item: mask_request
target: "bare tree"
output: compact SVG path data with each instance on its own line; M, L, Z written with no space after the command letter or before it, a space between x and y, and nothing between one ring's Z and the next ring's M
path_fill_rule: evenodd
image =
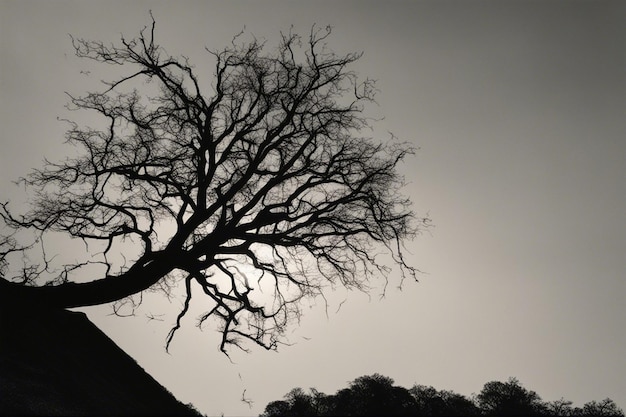
M287 324L299 316L302 297L316 297L332 285L367 290L367 283L377 275L388 276L390 263L398 266L403 279L417 272L404 261L403 241L413 237L428 220L415 217L400 190L404 182L395 167L415 149L394 139L380 141L365 136L371 129L363 107L374 100L375 84L369 79L360 81L350 67L361 54L336 55L325 46L331 29L313 28L306 39L292 33L282 33L278 47L270 50L257 39L244 42L239 35L222 51L208 51L215 63L214 81L206 93L188 59L171 57L154 41L155 21L132 40L122 38L118 45L72 38L77 56L126 69L125 75L106 83L103 91L70 98L70 108L95 112L105 124L101 130L71 122L66 141L82 150L77 156L46 164L21 180L32 192L31 208L19 214L4 203L0 212L5 231L0 243L0 299L13 306L79 307L114 302L156 288L170 294L174 287L184 288L184 303L168 339L168 344L190 307L191 300L203 296L208 305L199 323L215 318L222 333L221 349L248 339L268 349L275 348ZM58 233L83 241L88 249L86 258L54 268L44 243ZM25 231L34 232L32 240L21 245Z

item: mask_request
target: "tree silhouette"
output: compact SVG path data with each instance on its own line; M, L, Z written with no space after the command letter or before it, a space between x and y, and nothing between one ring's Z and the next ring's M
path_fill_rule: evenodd
M609 398L607 398L599 402L594 400L589 402L584 405L582 410L579 412L581 416L588 417L594 416L599 417L623 417L624 415L623 411L616 405L614 401Z
M572 408L572 402L563 399L544 403L537 394L524 388L517 379L511 378L506 382L492 381L485 384L480 394L470 399L462 395L446 390L439 391L432 387L421 385L415 385L409 390L393 385L393 379L377 374L360 377L351 382L348 387L337 391L334 395L326 395L314 389L310 389L310 394L299 388L294 389L287 394L284 400L270 402L261 417L297 416L398 415L431 417L440 416L450 417L483 416L530 416L553 417L593 417L597 416L616 417L624 417L623 411L609 398L599 402L595 401L588 402L581 408Z
M184 288L184 303L168 339L168 345L194 299L205 297L206 311L199 321L216 320L222 335L220 350L248 339L268 349L274 349L287 324L299 316L302 297L315 297L334 285L367 291L369 281L380 274L385 278L394 264L403 277L415 277L416 270L405 262L402 242L413 237L428 220L414 217L408 199L400 192L404 181L395 168L414 148L393 138L383 141L367 137L372 120L365 116L365 106L374 101L375 88L373 80L359 80L351 68L361 54L337 55L326 47L331 30L314 27L306 38L291 32L281 34L279 45L268 52L263 42L237 35L226 49L209 52L215 65L210 89L186 58L171 57L155 41L155 20L135 38L115 44L72 38L77 56L119 68L124 74L106 83L104 90L70 98L70 109L88 111L99 116L100 129L71 123L66 140L80 152L60 162L49 162L20 181L31 191L30 208L18 214L7 202L1 204L2 236L0 240L0 301L15 308L41 306L64 308L110 303L157 288L170 295L175 287ZM88 250L81 259L56 266L50 248L60 234L85 243Z
M415 409L414 399L405 388L393 385L393 379L377 374L369 376L363 376L356 379L350 383L349 388L343 389L337 392L334 397L334 402L333 415L359 416L378 416L382 415L397 416L401 416L412 415Z
M478 405L483 411L484 415L493 416L533 416L544 415L544 406L539 395L532 391L525 389L516 378L510 378L507 382L493 381L486 383L481 391L477 396Z
M553 416L572 416L577 415L574 408L572 408L572 401L566 400L562 398L556 401L546 402L545 407L546 415Z
M377 374L357 378L349 384L347 388L339 390L333 395L326 395L312 388L308 394L300 388L295 388L285 395L284 400L270 402L262 415L266 417L293 416L379 416L383 415L396 416L403 416L416 415L415 402L409 391L402 387L394 386L393 379Z
M450 391L439 391L432 387L428 387L423 385L415 385L408 390L415 400L416 407L416 411L415 415L426 416L475 416L481 414L479 409L472 401L461 395Z

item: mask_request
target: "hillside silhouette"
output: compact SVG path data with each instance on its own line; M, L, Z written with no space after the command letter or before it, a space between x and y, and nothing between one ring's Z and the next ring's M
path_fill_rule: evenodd
M11 416L200 416L194 409L181 403L100 330L82 313L63 310L32 310L8 314L0 307L0 416Z

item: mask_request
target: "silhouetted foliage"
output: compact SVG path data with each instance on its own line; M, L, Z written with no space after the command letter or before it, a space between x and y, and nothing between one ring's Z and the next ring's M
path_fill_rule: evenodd
M303 390L299 388L295 388L286 395L285 397L289 406L290 413L297 416L313 416L318 415L319 412L313 395L306 394Z
M545 403L545 411L547 415L554 416L571 416L575 415L572 406L572 401L566 400L562 398L558 400Z
M461 395L450 391L439 391L434 388L421 385L415 385L408 390L414 398L416 403L416 409L417 415L424 416L473 416L481 414L479 409L472 401Z
M517 379L511 378L506 382L493 381L485 384L481 392L473 399L469 399L462 395L449 391L439 391L432 387L421 385L415 385L408 390L402 387L394 386L392 379L378 374L360 377L351 382L348 387L338 391L333 395L325 395L312 388L308 394L298 387L288 393L283 401L270 402L261 416L266 417L291 416L379 416L385 415L427 417L442 416L531 416L554 417L568 416L581 417L601 416L624 417L624 413L613 401L608 398L600 402L593 401L586 404L581 408L572 408L572 403L563 399L556 401L544 403L537 394L524 388Z
M533 391L527 391L516 378L511 378L506 382L494 381L486 383L481 391L477 396L477 402L484 415L491 416L536 416L544 414L544 406L539 396Z
M624 416L623 412L609 397L599 402L595 401L589 402L584 405L582 411L582 416L589 417L593 416L604 417L615 417Z
M562 416L567 417L589 417L596 416L600 417L604 416L609 417L621 417L625 416L623 412L611 399L607 398L599 402L593 401L586 403L582 408L578 407L572 407L572 402L562 399L555 401L549 402L545 404L546 412L545 416L554 416L558 417Z
M415 403L413 398L405 388L393 386L394 381L390 378L382 376L378 374L360 377L351 382L349 388L341 390L334 395L334 408L333 412L338 415L355 416L378 416L383 415L396 416L409 415L413 412Z
M368 376L362 376L351 382L348 388L340 390L335 395L326 395L314 389L310 389L310 394L305 393L302 389L296 388L287 394L284 401L276 401L267 405L263 416L325 416L334 415L357 416L378 416L382 415L397 416L413 415L415 408L415 401L407 389L402 387L394 386L392 379L378 374Z
M279 400L271 402L266 406L264 415L278 417L283 416L294 415L296 414L291 413L291 406L288 401Z
M149 290L162 290L169 296L177 283L184 287L184 302L168 340L168 345L194 300L204 296L206 311L199 321L214 320L222 333L221 350L247 339L269 349L275 349L288 323L299 318L302 298L318 296L337 283L349 289L367 290L369 279L390 273L389 259L403 277L415 277L416 270L405 262L402 242L413 237L427 219L416 219L410 209L410 201L400 192L404 182L395 167L414 150L409 144L367 137L372 119L365 115L366 105L373 102L376 91L373 80L359 79L350 67L362 56L357 53L338 55L327 48L331 29L314 27L304 39L295 33L282 33L277 47L270 50L255 38L244 42L242 33L221 51L208 51L215 65L212 84L183 57L170 56L155 42L155 22L133 39L122 38L118 44L72 38L77 56L119 68L126 73L106 83L104 90L71 97L70 108L99 116L104 128L83 127L72 121L66 138L80 153L59 162L48 162L21 181L33 193L30 208L17 215L6 202L0 205L0 301L24 305L37 304L66 308L116 302ZM56 266L49 245L59 234L85 242L87 248L82 259Z

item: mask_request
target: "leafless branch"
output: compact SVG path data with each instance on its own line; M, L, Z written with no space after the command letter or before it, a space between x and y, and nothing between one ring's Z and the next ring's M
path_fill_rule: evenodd
M32 294L52 305L66 307L115 301L114 314L134 314L144 291L158 289L173 299L177 283L184 282L183 305L167 338L168 348L194 300L203 298L207 306L197 324L215 320L222 335L220 350L235 346L245 350L247 341L271 350L283 342L286 326L300 318L302 298L324 296L325 289L338 285L367 292L370 280L381 275L386 282L394 264L402 278L415 278L417 270L406 259L403 243L428 225L426 219L417 219L411 210L411 202L399 192L405 183L395 167L416 151L412 146L394 139L382 140L364 136L372 130L364 111L376 93L374 80L360 80L350 68L362 54L337 55L327 47L332 29L313 27L306 41L291 31L281 34L279 46L272 50L256 39L245 42L241 33L223 50L210 52L216 62L212 90L204 92L188 59L169 56L155 41L155 21L134 39L122 38L118 44L71 38L78 57L131 69L125 76L107 82L103 91L70 97L70 108L98 114L108 127L99 130L70 123L66 140L83 152L59 162L48 162L21 181L33 191L32 208L17 216L3 203L0 215L7 231L0 239L0 284L4 294ZM89 252L88 259L64 266L48 289L35 284L52 270L42 246L43 264L26 260L21 275L7 275L17 255L31 253L37 245L17 243L16 234L32 230L41 236L60 233L102 250ZM103 275L90 282L72 283L68 275L99 266Z

